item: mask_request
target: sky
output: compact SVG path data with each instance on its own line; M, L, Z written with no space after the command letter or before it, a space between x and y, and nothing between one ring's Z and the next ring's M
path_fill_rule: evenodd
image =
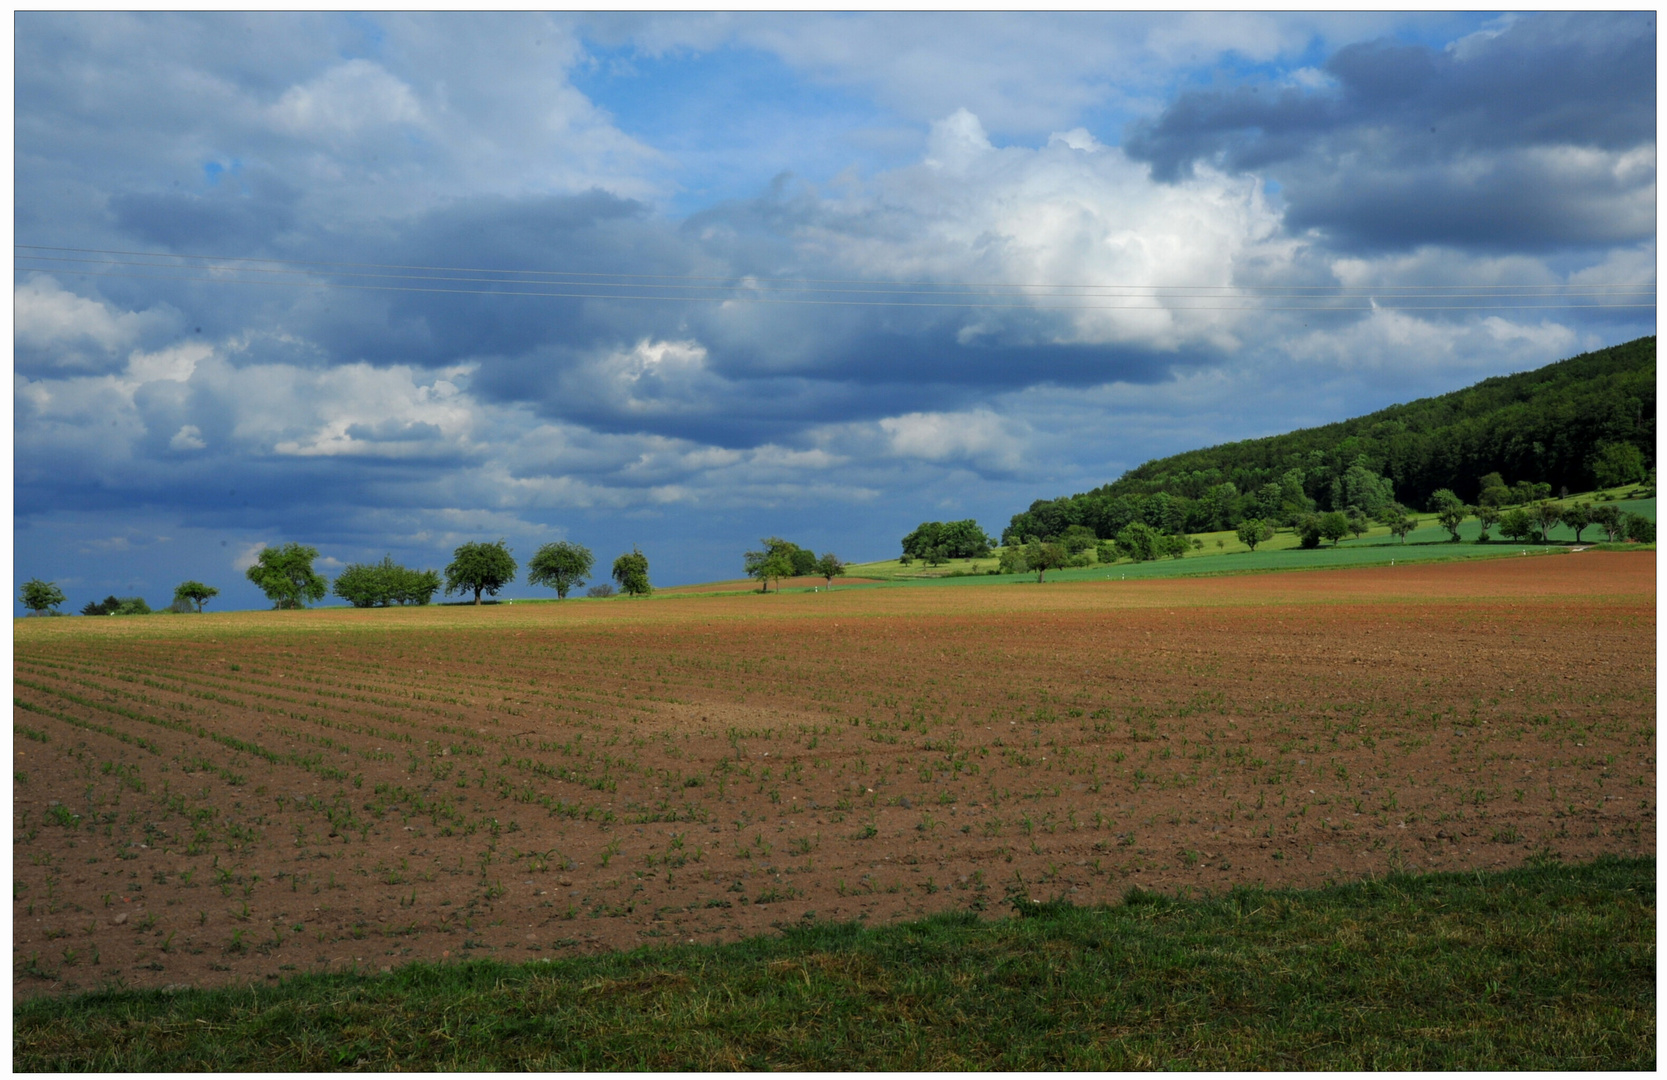
M220 587L213 609L266 606L243 572L268 543L315 546L322 574L383 557L440 570L461 542L505 539L523 566L540 545L565 538L593 549L601 569L637 544L659 586L740 577L744 552L772 534L851 561L890 558L920 521L976 518L993 535L1032 501L1091 489L1158 455L1321 424L1654 333L1656 67L1654 14L1482 14L138 14L18 12L14 23L14 576L56 581L74 609L112 593L164 606L187 577ZM520 582L502 596L550 595Z

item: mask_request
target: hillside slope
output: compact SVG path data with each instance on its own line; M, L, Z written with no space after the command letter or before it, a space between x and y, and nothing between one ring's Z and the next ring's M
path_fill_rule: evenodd
M1606 447L1635 447L1641 456L1640 470L1655 466L1655 338L1651 336L1567 359L1533 371L1487 379L1463 390L1394 406L1354 419L1269 437L1219 445L1149 461L1094 491L1038 502L1016 517L1003 535L1055 534L1054 518L1092 525L1100 507L1162 504L1163 524L1176 529L1223 527L1246 508L1240 504L1269 484L1298 485L1318 509L1332 509L1335 486L1352 466L1362 465L1392 482L1394 499L1421 509L1435 490L1446 488L1473 502L1482 476L1498 471L1509 484L1521 479L1579 491L1630 480L1598 476Z

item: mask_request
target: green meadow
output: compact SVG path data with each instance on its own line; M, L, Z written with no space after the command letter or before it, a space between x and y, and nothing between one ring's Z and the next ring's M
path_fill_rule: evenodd
M1480 523L1470 518L1459 527L1460 542L1453 543L1449 531L1428 514L1416 516L1420 525L1402 541L1378 524L1362 536L1303 550L1298 535L1284 529L1252 551L1231 532L1201 533L1192 537L1203 545L1179 559L1163 558L1147 562L1123 560L1114 563L1048 571L1047 581L1128 580L1387 565L1402 563L1545 555L1563 552L1575 543L1574 531L1564 524L1551 529L1550 543L1505 541L1494 528L1491 541L1479 543ZM994 555L980 559L958 559L938 567L884 560L848 566L848 575L895 584L924 585L960 585L1035 582L1035 573L997 575L998 558ZM1553 501L1562 506L1607 495L1623 510L1655 520L1655 499L1625 499L1632 487L1584 494ZM1597 544L1605 536L1600 528L1587 525L1580 539L1583 545ZM836 588L859 587L836 580Z
M732 945L663 947L515 966L486 961L411 966L380 975L306 975L243 989L113 992L21 1002L14 1007L13 1067L19 1071L183 1071L727 1069L846 1070L1052 1069L1643 1070L1655 1069L1655 862L1607 858L1575 867L1545 861L1505 872L1403 875L1306 891L1233 890L1222 895L1178 899L1132 889L1119 905L1079 908L1010 889L1011 914L994 920L968 911L882 927L812 922Z

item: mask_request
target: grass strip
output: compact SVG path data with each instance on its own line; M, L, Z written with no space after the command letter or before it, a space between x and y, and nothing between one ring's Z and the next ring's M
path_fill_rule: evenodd
M488 961L412 965L384 975L305 975L272 986L214 990L101 992L15 1005L13 1067L19 1071L642 1069L942 1070L951 1069L1655 1069L1655 860L1607 858L1577 867L1545 862L1499 873L1406 875L1309 891L1237 889L1222 896L1180 900L1132 890L1120 906L1085 908L1010 894L1015 915L994 922L958 912L881 928L816 922L729 946L677 946L514 966Z

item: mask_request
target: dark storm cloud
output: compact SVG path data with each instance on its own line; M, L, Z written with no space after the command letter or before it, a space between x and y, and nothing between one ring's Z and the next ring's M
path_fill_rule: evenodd
M141 243L181 253L266 252L273 250L273 241L296 225L297 191L271 175L250 178L220 178L208 195L194 192L118 193L110 199L110 208L118 228Z
M956 336L977 310L732 304L688 297L731 295L702 285L747 277L813 277L826 273L794 251L793 239L811 229L861 236L883 226L867 218L835 215L780 179L766 194L673 224L653 216L638 202L595 191L573 196L469 199L403 223L392 245L365 237L334 257L391 266L468 268L474 294L336 292L328 311L315 304L305 333L328 355L380 364L407 364L431 368L466 362L479 365L469 379L471 393L490 403L531 403L540 414L612 433L636 431L736 448L787 437L807 424L873 419L904 411L958 406L986 394L1036 385L1092 385L1110 380L1150 382L1162 377L1176 357L1141 348L1053 344L1050 319L1031 311L1001 312L989 336L967 345ZM615 362L645 341L699 341L703 354L696 367L627 371ZM453 287L410 268L392 282L416 289ZM492 283L506 270L522 271L531 284L499 287ZM588 298L510 295L513 291L588 294ZM644 292L666 298L651 302L615 297ZM616 288L602 282L648 284L649 288Z
M1202 162L1234 172L1263 172L1281 184L1289 229L1319 228L1346 243L1395 248L1437 243L1503 248L1630 243L1654 237L1654 162L1624 160L1626 153L1652 147L1655 129L1655 31L1652 14L1546 15L1523 18L1492 36L1478 34L1445 50L1381 40L1340 48L1324 66L1337 85L1321 90L1262 85L1183 93L1154 119L1134 125L1125 144L1131 156L1150 162L1156 177L1173 183Z

